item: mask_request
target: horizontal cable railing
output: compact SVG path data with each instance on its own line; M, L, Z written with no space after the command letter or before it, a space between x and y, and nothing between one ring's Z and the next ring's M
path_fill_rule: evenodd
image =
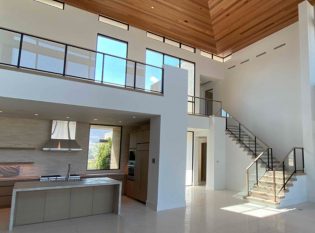
M195 96L190 96L189 94L188 99L188 114L194 115L207 116L221 116L222 108L222 102L220 101L204 98L202 98Z
M282 176L283 184L280 189L279 192L283 191L281 190L286 190L286 186L293 176L294 175L298 172L304 173L304 148L300 147L294 147L286 156L280 164L275 170L278 170L282 172Z
M26 69L50 73L103 84L112 85L129 89L138 90L153 93L163 94L164 86L164 72L163 68L124 58L64 43L3 28L0 27L0 64Z
M237 120L227 112L223 111L225 112L221 114L225 114L226 120L226 130L236 137L240 143L241 143L251 152L256 156L260 154L262 152L269 148L270 147L255 135L246 127ZM273 165L269 163L271 170Z

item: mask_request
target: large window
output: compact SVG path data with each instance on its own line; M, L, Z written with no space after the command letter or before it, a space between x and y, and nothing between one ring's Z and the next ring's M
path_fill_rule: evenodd
M102 81L105 83L115 84L121 86L125 86L126 82L126 78L127 62L125 59L127 58L127 54L128 46L127 42L122 41L115 39L103 36L104 35L98 35L97 42L97 51L104 53L109 55L98 54L96 64L97 69L96 70L96 75L95 79L98 81Z
M172 56L155 51L148 49L147 48L146 55L146 63L152 65L159 67L161 67L164 65L168 65L180 68L185 69L188 71L188 95L193 96L194 96L195 92L195 63L191 62Z
M87 170L105 170L120 169L120 160L121 140L122 128L118 126L91 125L90 127L89 146L88 157Z

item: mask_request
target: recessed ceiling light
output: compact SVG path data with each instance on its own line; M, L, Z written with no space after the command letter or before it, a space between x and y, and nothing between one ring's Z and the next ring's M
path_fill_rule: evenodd
M137 118L135 117L137 116L132 116L133 119Z
M154 6L151 6L151 9L154 9Z
M70 119L69 115L68 117L67 115L66 119Z
M119 122L120 123L122 123L121 119Z
M98 119L96 118L92 119L95 121L98 121Z
M34 116L39 116L39 114L37 113L35 113Z
M1 113L4 111L0 110L0 114Z

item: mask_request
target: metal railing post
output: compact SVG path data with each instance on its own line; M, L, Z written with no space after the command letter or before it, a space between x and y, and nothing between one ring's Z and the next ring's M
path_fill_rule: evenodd
M305 166L304 168L305 165L304 162L304 148L302 148L302 159L303 173L304 173Z
M283 164L283 189L286 190L285 187L285 165L284 160L282 166Z
M20 68L21 60L22 49L23 43L24 34L21 33L20 41L19 48L18 57L17 68Z
M162 80L161 93L165 94L164 93L164 68L162 68Z
M293 149L294 163L294 172L295 174L297 170L296 161L296 148Z
M67 58L68 46L66 43L65 48L64 60L63 71L63 76L67 75L66 74L66 70Z
M258 172L258 159L256 162L256 183L258 187L258 179L259 181Z
M239 140L241 143L241 124L239 122Z
M273 155L272 148L267 149L270 150L270 160L271 166L271 170L273 170Z
M138 63L134 62L134 77L133 84L133 88L136 89L136 85L137 71L137 64Z
M254 151L255 149L254 154L255 152L255 158L257 155L257 147L256 143L257 145L256 137L255 135L255 146L254 144L255 148Z
M267 152L267 165L269 169L271 169L270 162L270 151L268 147Z
M247 191L249 197L250 194L250 190L249 177L249 170L246 171L247 175L247 180L246 178L247 182Z
M274 197L274 202L278 201L277 200L276 185L276 181L275 172L273 169L272 173L273 171L273 183Z

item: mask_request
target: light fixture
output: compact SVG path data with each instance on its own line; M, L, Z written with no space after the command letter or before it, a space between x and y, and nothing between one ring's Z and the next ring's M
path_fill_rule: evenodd
M0 110L0 114L1 113L4 111Z
M136 116L132 116L133 119L136 119Z
M39 116L39 114L37 113L35 113L34 116Z
M117 122L122 123L121 119L120 121Z
M51 6L56 7L56 8L64 10L64 3L56 0L36 0L34 1L38 2Z
M98 119L96 118L92 119L95 121L98 121Z
M154 6L151 6L151 9L154 9Z
M68 117L67 115L66 119L70 119L69 115Z

